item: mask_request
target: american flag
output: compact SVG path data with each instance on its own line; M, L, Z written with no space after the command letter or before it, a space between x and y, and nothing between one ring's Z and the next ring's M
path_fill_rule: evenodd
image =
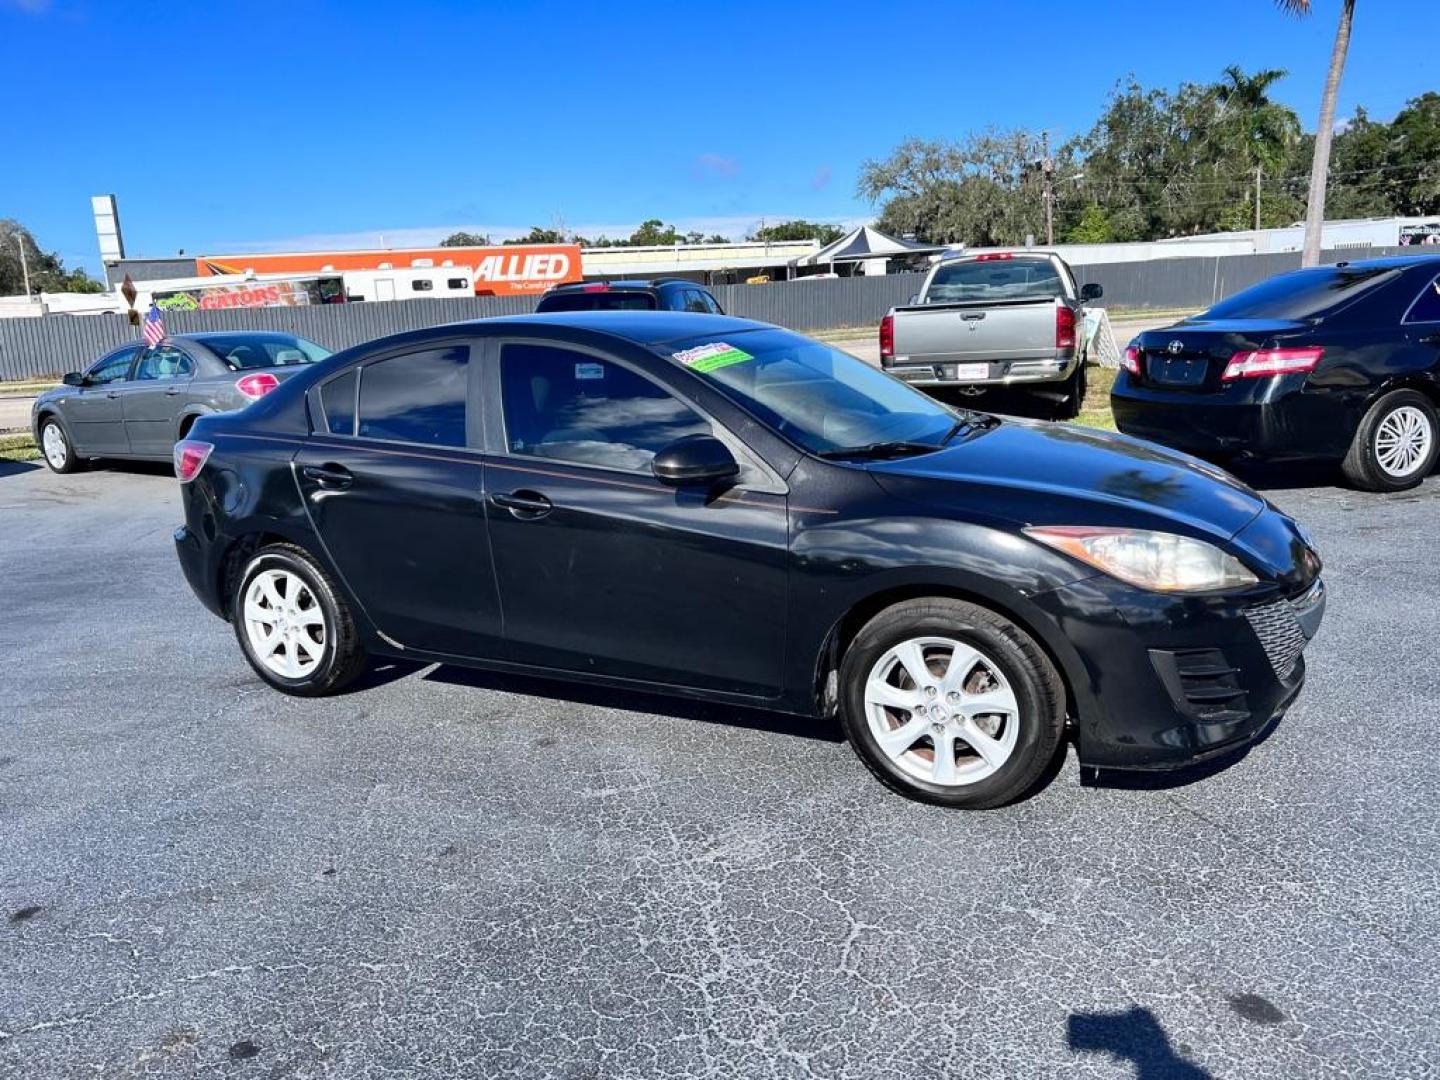
M162 317L158 307L153 301L143 323L143 337L147 344L152 347L156 346L165 336L165 329Z

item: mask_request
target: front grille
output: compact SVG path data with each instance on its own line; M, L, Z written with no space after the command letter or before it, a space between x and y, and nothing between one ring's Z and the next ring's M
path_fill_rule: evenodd
M1245 615L1255 632L1277 676L1283 681L1291 676L1307 642L1291 604L1283 599L1247 609Z

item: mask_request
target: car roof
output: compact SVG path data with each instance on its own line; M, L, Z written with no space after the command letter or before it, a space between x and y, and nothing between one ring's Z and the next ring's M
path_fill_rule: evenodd
M658 278L654 279L632 279L603 282L569 282L554 286L548 291L555 292L580 291L602 285L609 290L646 290L675 285L683 285L702 289L706 287L700 283L682 279Z
M1358 260L1341 260L1346 267L1383 268L1406 268L1419 265L1440 263L1440 252L1432 253L1401 254ZM1340 265L1337 263L1328 265Z
M251 331L231 330L229 331L197 331L184 334L168 335L169 341L193 341L203 344L208 341L222 342L233 340L253 340L257 338L277 338L294 340L299 336L289 332L270 330L257 330Z

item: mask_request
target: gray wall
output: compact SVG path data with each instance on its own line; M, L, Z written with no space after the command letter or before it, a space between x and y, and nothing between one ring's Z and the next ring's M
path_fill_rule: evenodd
M166 327L172 334L209 329L276 329L294 332L336 350L406 329L531 311L534 297L476 297L249 310L166 312ZM1299 253L1172 259L1076 267L1077 279L1104 285L1106 307L1197 310L1279 272L1298 268ZM713 287L717 298L727 312L804 331L873 326L890 307L904 303L918 290L923 274L796 281L757 286L727 285ZM104 351L138 335L121 316L53 316L0 319L0 379L54 375L85 366ZM1326 259L1369 257L1383 252L1371 248L1364 252L1327 252Z

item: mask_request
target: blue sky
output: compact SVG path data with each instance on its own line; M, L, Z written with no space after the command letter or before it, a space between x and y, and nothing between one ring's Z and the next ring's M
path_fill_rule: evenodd
M1058 140L1087 129L1116 81L1133 72L1147 86L1214 79L1228 63L1290 70L1276 95L1314 124L1340 0L1318 0L1309 20L1288 19L1267 0L907 3L382 3L191 4L78 0L0 0L5 96L0 215L17 217L69 262L99 268L88 196L117 193L129 255L227 251L431 242L460 227L502 236L560 220L577 232L625 235L644 217L738 237L760 220L797 216L850 223L874 213L854 192L858 167L908 136L947 137L990 126L1048 128ZM1360 0L1340 115L1359 104L1387 119L1409 98L1440 85L1440 64L1422 59L1440 35L1437 0Z

